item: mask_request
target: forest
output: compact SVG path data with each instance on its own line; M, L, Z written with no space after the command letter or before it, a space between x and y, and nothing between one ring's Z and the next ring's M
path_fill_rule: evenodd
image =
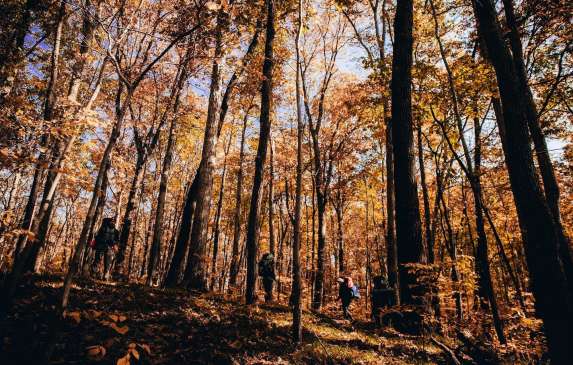
M0 13L0 364L573 364L573 3L566 0L1 0Z

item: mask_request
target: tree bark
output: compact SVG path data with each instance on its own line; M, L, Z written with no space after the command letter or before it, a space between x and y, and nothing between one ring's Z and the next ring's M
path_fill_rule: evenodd
M204 291L208 290L207 273L208 260L207 255L207 234L210 208L212 201L211 193L213 182L213 172L218 135L216 118L218 106L218 97L221 76L220 65L224 50L223 45L223 34L227 27L229 14L222 8L218 12L215 33L215 50L211 73L211 81L207 114L201 160L197 173L197 190L195 211L190 238L190 248L184 278L184 282L188 288Z
M304 131L302 105L300 89L300 37L302 30L302 0L298 1L298 24L295 43L296 55L296 78L295 82L296 92L297 128L297 161L295 191L295 207L293 227L293 240L292 255L293 259L292 290L291 294L293 319L292 330L292 339L295 344L301 343L302 337L302 300L301 296L302 288L300 254L301 207L302 193L302 178L303 164L302 147Z
M187 64L188 60L187 56L182 62L177 88L173 109L173 114L169 128L169 132L166 150L162 166L155 218L151 248L151 256L149 261L147 285L152 285L154 277L158 275L159 265L162 247L161 244L163 237L163 225L165 205L167 195L169 175L172 163L176 137L175 132L178 120L178 113L180 102L180 92L187 75Z
M30 265L32 256L35 264L35 257L39 248L37 244L37 236L30 240L25 236L19 236L14 255L14 263L5 286L5 298L0 303L0 313L4 313L3 309L8 310L11 306L13 297L23 274ZM63 26L66 8L65 3L61 1L57 19L56 32L50 62L50 74L46 90L46 96L44 104L43 118L46 122L50 122L54 116L53 112L56 104L57 97L55 84L58 80L60 49ZM22 228L28 230L32 231L33 235L37 233L38 223L42 221L48 212L51 214L50 203L45 206L41 216L34 218L34 214L41 177L45 168L41 166L47 159L45 153L41 151L38 163L35 166L34 176L30 193L24 214ZM47 185L51 185L50 180L55 174L51 170L48 174L48 180ZM51 139L47 136L42 138L45 144L49 144ZM57 154L51 158L57 158Z
M247 263L246 300L246 304L253 304L256 300L256 268L258 239L257 228L259 217L260 192L261 188L271 126L272 94L272 74L274 61L273 52L273 44L275 33L275 25L274 0L265 0L267 14L266 33L263 70L263 80L261 90L261 107L259 123L260 123L259 141L255 161L255 172L251 197L248 222L246 242L247 252Z
M211 282L210 286L211 290L215 289L216 278L217 268L217 260L219 248L220 232L220 222L222 210L225 187L225 182L227 167L227 157L230 149L231 143L233 137L231 132L229 136L229 140L225 149L225 154L223 164L223 170L221 175L221 179L220 188L218 194L218 198L216 210L214 231L213 244L213 251L211 269Z
M410 286L416 280L408 272L407 265L413 263L420 263L424 261L417 187L414 171L413 130L411 96L411 78L413 39L413 0L398 0L394 25L395 40L392 67L392 79L391 83L392 99L392 134L394 158L394 176L396 204L396 213L397 251L401 302L405 304L413 304L414 300Z
M421 122L419 122L417 126L417 137L418 159L420 174L422 192L424 213L424 224L426 248L426 251L428 255L428 263L433 264L435 259L434 254L434 247L431 235L431 220L428 187L427 188L424 160L424 156L422 142L422 137Z
M489 0L482 0L473 4L478 26L478 32L492 64L495 70L502 103L503 118L496 118L501 138L523 238L533 291L536 301L536 308L544 323L551 359L557 364L567 364L573 355L569 339L573 337L573 302L560 256L560 248L561 240L556 223L540 187L529 145L524 100L519 96L517 72L511 55L504 41L493 3Z
M386 213L387 217L386 238L387 264L388 281L389 285L393 290L394 303L400 304L400 287L398 271L397 247L395 227L395 205L394 170L394 160L392 136L392 122L390 117L386 121L386 126L385 137L386 135L385 147L386 159L385 157L387 182L386 191Z
M239 249L241 229L241 213L243 182L243 175L244 171L243 166L245 153L244 149L245 143L245 134L250 110L252 109L253 104L252 101L244 116L240 142L239 166L238 166L236 187L235 204L233 216L234 223L233 228L233 235L232 254L229 277L229 290L237 286L237 278L239 270Z
M533 143L540 173L542 178L544 194L556 224L561 241L560 246L560 253L562 262L567 278L570 291L573 292L573 258L569 239L566 235L561 221L560 204L560 189L555 175L553 166L539 118L539 114L529 86L521 40L512 0L503 0L506 21L509 28L509 42L515 66L518 83L517 87L520 97L522 98L525 110L525 116Z

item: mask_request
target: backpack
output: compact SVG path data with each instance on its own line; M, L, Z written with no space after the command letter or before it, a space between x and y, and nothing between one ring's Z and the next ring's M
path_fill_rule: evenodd
M361 295L360 297L359 288L356 286L358 285L354 285L350 288L351 290L351 295L352 299L360 299Z
M115 243L116 239L116 230L113 226L105 225L102 224L102 226L99 231L96 237L96 245L101 246L111 246Z
M266 255L260 260L259 265L259 276L265 277L269 277L274 278L274 261L271 255L269 258L269 255Z

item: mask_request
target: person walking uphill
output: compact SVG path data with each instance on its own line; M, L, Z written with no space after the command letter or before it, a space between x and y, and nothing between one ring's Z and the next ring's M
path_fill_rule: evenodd
M98 271L99 264L103 255L104 265L103 279L109 280L111 272L113 260L118 248L119 232L116 228L112 218L104 218L95 238L95 257L91 269L92 274Z
M276 280L274 268L274 256L270 253L265 253L262 257L258 265L258 270L259 276L261 276L263 281L263 285L265 292L265 302L268 303L272 301L272 296L273 282Z
M381 276L375 276L373 279L374 286L372 290L371 299L371 305L372 311L371 315L377 327L379 327L382 325L380 316L383 309L387 307L392 306L396 304L394 300L393 291L389 286L387 281Z
M340 277L336 280L339 284L339 298L341 301L344 318L352 320L352 317L349 312L349 307L353 299L360 299L358 288L353 282L352 278L349 276L345 277Z

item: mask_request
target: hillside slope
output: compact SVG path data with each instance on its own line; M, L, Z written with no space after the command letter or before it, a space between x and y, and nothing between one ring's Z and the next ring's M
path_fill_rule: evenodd
M118 285L89 281L83 281L73 288L72 299L65 323L54 321L53 313L62 283L60 278L30 278L22 291L14 312L1 327L4 328L0 364L21 364L36 363L38 354L43 354L50 345L53 349L49 363L54 364L279 364L439 364L452 362L450 356L427 336L419 337L405 336L387 329L377 333L370 324L359 321L351 322L324 314L304 313L304 343L296 349L290 342L289 333L291 317L288 307L276 304L248 307L237 301L219 295L193 294L180 290L162 290L133 285Z

